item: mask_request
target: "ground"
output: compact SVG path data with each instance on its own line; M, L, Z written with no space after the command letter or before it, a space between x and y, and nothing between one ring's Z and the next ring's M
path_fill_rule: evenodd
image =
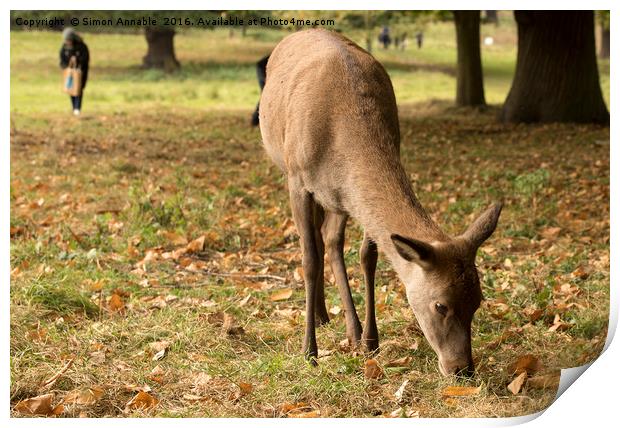
M301 357L304 305L297 234L290 219L285 180L262 151L259 131L248 126L258 91L251 64L272 46L276 37L271 32L229 39L226 32L196 32L177 36L177 51L184 70L172 76L137 69L146 46L140 35L86 35L94 60L82 118L70 117L69 101L59 94L56 58L60 37L55 33L12 33L11 41L11 415L22 415L14 406L22 400L51 392L53 405L64 402L61 416L332 416L494 417L528 414L545 408L555 398L557 369L583 364L597 357L605 341L609 306L609 128L581 125L501 125L494 119L509 87L515 51L495 45L485 58L486 98L496 105L480 112L453 108L454 82L450 60L455 52L448 23L430 27L427 33L428 51L418 53L411 45L405 53L378 51L393 79L400 109L403 162L418 196L432 217L451 234L460 234L481 210L498 199L506 203L496 232L480 250L477 259L485 299L473 322L473 351L477 372L473 379L441 378L435 355L423 337L407 305L402 285L381 257L377 277L378 323L382 347L373 357L347 347L337 290L329 273L326 291L332 322L317 329L319 347L323 352L316 369ZM362 230L350 221L345 255L358 313L363 314L363 286L357 260ZM483 32L496 32L498 43L514 41L514 27L483 27ZM507 389L526 360L528 381L514 394ZM448 386L469 386L470 396L454 397ZM608 63L601 66L605 96L608 101ZM368 370L376 360L380 371ZM400 396L394 394L408 380Z

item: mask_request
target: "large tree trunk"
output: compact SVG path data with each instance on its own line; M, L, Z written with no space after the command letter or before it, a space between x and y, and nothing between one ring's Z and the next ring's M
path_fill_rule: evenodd
M148 46L147 54L143 58L143 66L146 68L158 68L167 71L172 71L179 68L180 64L175 56L173 39L175 34L174 30L155 27L146 27L145 34Z
M599 54L600 58L607 59L610 57L610 27L605 28L605 26L601 26L601 44Z
M518 53L515 73L511 88L502 110L500 117L505 122L554 122L609 123L609 113L604 102L600 86L595 51L594 26L594 15L592 11L514 11L518 27Z
M492 23L498 26L499 24L498 14L496 10L486 10L485 13L485 17L484 21L487 23Z
M460 106L478 106L485 105L480 47L480 11L454 11L457 41L457 90L456 103Z

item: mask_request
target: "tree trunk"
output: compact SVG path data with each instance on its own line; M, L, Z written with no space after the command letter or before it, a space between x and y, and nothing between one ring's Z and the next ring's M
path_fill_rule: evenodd
M457 45L457 89L456 104L459 106L481 106L485 105L480 47L480 11L454 11L454 16L456 29Z
M599 57L603 59L608 59L610 56L610 28L608 27L601 26L601 44L599 53Z
M167 71L172 71L177 69L181 66L175 56L173 39L175 34L174 30L155 27L146 27L145 32L148 48L147 53L143 58L143 66L146 68L158 68Z
M492 23L496 25L497 26L499 25L499 21L497 11L495 10L486 10L485 13L485 17L484 21L487 23Z
M609 113L604 102L600 86L595 50L594 27L594 15L592 11L515 11L514 15L518 25L518 51L516 69L511 88L500 115L501 120L507 122L560 122L609 123Z

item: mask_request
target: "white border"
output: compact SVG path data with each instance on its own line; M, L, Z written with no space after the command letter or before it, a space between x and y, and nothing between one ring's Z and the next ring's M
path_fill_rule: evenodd
M620 347L616 341L612 341L618 321L618 290L611 286L611 314L605 352L577 380L575 375L580 369L564 370L562 374L562 385L569 384L576 379L575 384L569 388L542 414L516 418L492 419L356 419L355 423L365 427L380 423L404 426L415 424L436 426L457 423L461 426L505 426L528 422L531 427L565 426L570 427L597 426L610 426L610 422L617 419L618 388L620 381L617 364L620 359ZM501 10L524 9L581 9L587 6L595 10L610 9L615 17L614 2L594 0L587 3L572 1L555 2L526 0L520 1L473 1L465 3L444 0L408 2L385 0L380 2L344 0L286 1L254 2L237 0L202 2L179 0L173 2L138 0L81 1L71 0L61 1L24 0L3 2L6 20L11 9L20 10L39 9L50 10L95 9L142 10L169 9L180 10L207 9L224 10L262 9L277 10L321 10L326 9L357 10L376 9L379 5L386 9L496 9ZM9 396L10 392L9 357L9 305L10 301L9 216L10 204L9 200L10 164L9 140L10 126L10 77L10 54L8 48L2 56L3 102L1 124L3 139L1 146L2 156L0 199L3 214L0 218L0 258L0 272L4 280L0 305L2 347L0 353L3 371L0 375L4 410L2 420L9 426L21 427L30 426L62 427L69 426L97 426L106 425L135 426L139 424L169 425L172 419L55 419L10 419ZM187 426L226 426L237 423L250 423L254 426L290 425L309 426L317 423L330 425L342 422L338 420L319 420L257 419L249 421L238 419L184 419L181 423ZM618 146L612 124L611 134L611 189L618 189ZM618 277L618 267L613 262L618 251L618 228L611 222L611 283ZM6 22L0 41L2 46L10 46L10 29ZM611 33L612 59L620 52L615 48L620 41L615 30ZM610 199L611 217L618 214L618 197ZM615 78L611 80L611 99L616 99L617 85ZM614 67L612 61L610 75L615 76Z

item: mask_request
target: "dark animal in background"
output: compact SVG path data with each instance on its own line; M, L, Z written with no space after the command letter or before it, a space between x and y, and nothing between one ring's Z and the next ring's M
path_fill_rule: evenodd
M269 59L269 54L260 60L256 64L256 69L257 77L261 93L265 85L266 77L266 71L267 63ZM252 126L259 126L259 109L260 101L259 101L252 116L251 122Z

